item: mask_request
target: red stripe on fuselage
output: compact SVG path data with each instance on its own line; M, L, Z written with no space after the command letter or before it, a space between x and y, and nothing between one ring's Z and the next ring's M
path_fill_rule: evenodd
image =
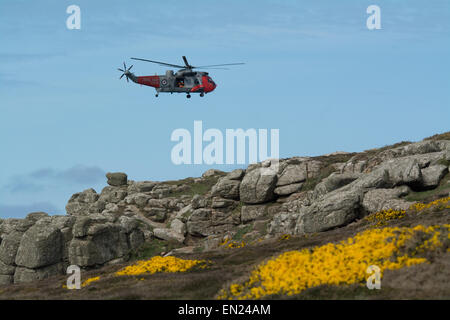
M153 87L158 88L160 87L160 77L158 76L139 76L141 77L137 77L137 83L139 83L139 84Z

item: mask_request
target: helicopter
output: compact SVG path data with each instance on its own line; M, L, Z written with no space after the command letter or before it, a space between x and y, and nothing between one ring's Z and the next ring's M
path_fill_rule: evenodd
M186 93L186 98L191 98L191 93L199 93L201 98L208 93L213 91L218 85L213 81L208 72L200 71L194 71L194 69L219 69L228 70L223 66L240 65L245 63L234 63L200 66L193 66L189 64L186 57L182 56L185 65L179 65L138 58L130 58L136 60L154 63L159 65L168 66L180 69L175 74L173 70L167 70L165 75L143 76L136 76L130 71L133 66L132 64L128 69L124 61L123 63L124 69L118 68L118 69L122 74L119 79L126 77L127 82L132 81L139 84L154 87L156 91L155 97L158 97L160 92L173 93Z

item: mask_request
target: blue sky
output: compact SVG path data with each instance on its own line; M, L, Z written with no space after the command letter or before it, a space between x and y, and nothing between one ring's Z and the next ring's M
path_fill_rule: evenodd
M272 1L235 1L195 0L187 2L175 1L39 1L1 0L0 5L0 160L0 217L23 217L29 212L39 210L62 214L67 201L73 193L92 187L99 192L105 185L105 171L124 171L134 180L167 180L199 175L210 167L206 165L173 165L169 155L175 143L170 141L171 132L179 127L193 131L193 120L202 120L204 128L280 129L280 156L318 155L338 150L359 151L404 140L416 141L433 134L449 130L450 108L450 4L447 0L369 1L360 0ZM128 59L132 56L181 64L181 55L186 55L192 65L247 62L228 71L211 70L210 74L218 84L216 92L203 98L196 96L189 100L182 95L162 95L156 100L153 89L118 80L120 63L134 64L135 75L163 74L167 68ZM366 27L366 8L372 4L380 5L382 30L369 31ZM81 30L68 30L66 8L73 3L81 7ZM212 165L216 169L229 170L235 167Z

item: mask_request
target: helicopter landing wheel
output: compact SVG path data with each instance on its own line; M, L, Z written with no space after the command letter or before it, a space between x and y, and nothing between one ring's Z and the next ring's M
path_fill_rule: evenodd
M200 93L200 97L204 97L204 93Z
M155 94L155 97L159 97L159 94Z
M192 97L191 96L190 94L186 94L188 95L186 96L188 99Z

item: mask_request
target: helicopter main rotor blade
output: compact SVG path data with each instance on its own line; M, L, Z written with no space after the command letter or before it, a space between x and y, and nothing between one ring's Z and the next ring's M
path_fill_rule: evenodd
M118 69L119 71L124 72L125 72L125 71L119 68Z
M122 79L125 74L124 72L120 77L119 79Z
M146 59L136 58L131 58L131 59L154 63L166 66L169 66L182 69L186 67L184 66L178 65L166 63L162 62L154 61Z
M191 68L195 68L193 66L189 65L188 61L187 60L186 56L182 56L183 60L185 64L188 69Z
M208 69L221 70L230 70L229 68L215 67L201 67L202 69L206 69L210 70ZM196 67L194 68L198 68L200 67Z
M214 65L198 66L194 68L201 68L216 67L226 66L237 65L242 65L246 63L231 63L229 64L222 64Z

